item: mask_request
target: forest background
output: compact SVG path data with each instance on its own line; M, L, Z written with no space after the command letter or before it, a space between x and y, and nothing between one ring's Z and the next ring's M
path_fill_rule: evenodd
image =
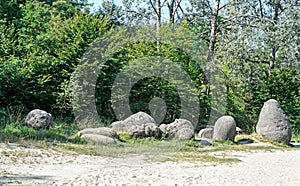
M9 126L22 123L26 114L32 109L39 108L51 113L56 120L57 125L62 122L70 125L76 123L74 112L73 95L77 90L72 86L72 75L80 63L83 55L91 45L117 28L132 25L150 28L157 33L169 31L162 28L167 25L179 29L185 29L197 36L202 54L197 60L181 49L164 43L160 43L158 39L154 39L130 44L123 47L111 55L100 72L95 87L96 92L95 99L98 114L105 126L118 119L114 112L111 90L115 79L122 69L133 64L135 59L153 56L161 56L169 59L186 71L195 85L200 105L199 118L198 123L194 123L197 129L201 126L209 125L209 118L212 112L231 115L236 119L237 125L247 132L254 132L260 111L265 101L272 98L278 101L290 120L294 134L300 134L299 45L300 3L296 0L255 0L251 1L241 0L164 0L123 0L123 6L118 6L112 1L105 1L97 8L93 7L85 0L8 0L0 2L0 129L9 131ZM133 113L141 111L151 114L148 103L155 97L161 98L166 104L166 114L162 122L169 123L181 116L181 104L178 92L171 82L155 77L146 77L133 86L129 96L130 100L130 108ZM212 93L215 87L210 84L210 72L216 68L223 76L225 91L225 114L218 111L223 105L215 107L212 103Z

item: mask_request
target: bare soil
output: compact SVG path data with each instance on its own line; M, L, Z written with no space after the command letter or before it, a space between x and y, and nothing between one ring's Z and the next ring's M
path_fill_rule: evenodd
M277 150L272 152L258 151L245 152L241 151L223 154L219 152L215 154L216 156L233 157L240 159L242 162L226 164L201 162L197 161L189 162L158 161L157 159L152 159L143 155L138 155L130 157L116 158L96 156L80 155L68 152L59 152L49 149L43 149L32 147L22 147L18 145L10 144L0 144L0 185L59 185L76 185L80 186L85 185L158 185L288 185L286 186L300 185L300 150L281 151Z

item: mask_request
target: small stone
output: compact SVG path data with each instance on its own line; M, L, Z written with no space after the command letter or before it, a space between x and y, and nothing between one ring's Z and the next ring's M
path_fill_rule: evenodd
M213 145L213 143L210 139L204 138L200 138L196 140L200 140L198 141L202 144L200 145L209 146Z
M243 132L243 130L241 128L237 127L236 127L236 133L238 134L242 134Z
M204 128L203 130L202 128L198 134L199 137L201 138L205 138L212 139L213 137L213 133L214 129L212 128Z

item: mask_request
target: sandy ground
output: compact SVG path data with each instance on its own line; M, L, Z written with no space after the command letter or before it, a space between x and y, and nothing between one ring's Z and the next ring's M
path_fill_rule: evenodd
M138 156L122 158L113 158L94 156L80 155L58 152L48 149L27 148L11 145L0 144L0 185L79 185L147 185L231 185L262 185L266 186L271 185L283 185L292 186L300 185L300 151L249 152L233 152L227 155L235 157L243 161L238 163L228 164L223 164L196 162L167 162L151 161L142 155Z

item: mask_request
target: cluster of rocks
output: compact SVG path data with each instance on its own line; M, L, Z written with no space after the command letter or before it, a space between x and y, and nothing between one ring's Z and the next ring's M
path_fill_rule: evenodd
M151 116L143 112L138 112L121 121L113 122L109 127L91 128L87 128L82 130L78 132L78 136L79 136L85 139L99 143L106 144L112 144L116 143L116 139L121 140L118 134L123 133L128 133L130 136L138 138L155 137L153 138L161 139L163 135L168 139L188 140L194 138L194 128L193 124L189 121L184 119L177 119L172 123L168 124L164 124L158 125L155 121Z
M277 101L273 99L271 99L264 103L259 116L259 120L256 126L256 132L260 135L267 139L272 141L279 142L290 143L292 135L292 131L289 120L282 109ZM242 130L236 126L236 123L233 117L229 116L221 116L216 122L214 126L210 126L201 130L197 135L201 138L207 139L226 140L234 140L236 134L242 133Z
M194 138L194 133L195 129L193 124L189 121L185 119L177 119L173 122L169 124L163 124L159 125L151 116L143 112L139 112L132 115L122 121L113 122L109 127L89 128L84 129L78 132L78 135L83 138L105 144L111 144L116 143L115 139L119 139L118 133L123 133L125 132L132 136L137 138L154 137L159 139L163 136L169 139L189 140ZM266 138L273 141L289 143L292 135L292 131L289 120L277 101L272 99L264 103L264 105L261 110L256 128L257 133ZM214 126L210 126L201 130L198 134L201 143L205 143L212 144L208 139L221 140L229 140L234 141L236 134L243 132L240 128L236 126L236 120L231 116L221 116L216 122ZM51 122L52 118L51 114L39 109L35 109L28 114L25 120L26 125L37 129L44 128L49 129L51 126Z
M242 130L238 127L236 125L235 119L231 116L221 116L216 122L214 126L210 126L199 131L201 132L198 133L198 137L200 137L200 140L212 139L217 140L229 140L234 141L236 134L242 132Z
M132 136L137 137L154 137L158 138L161 136L161 132L159 128L159 126L151 116L143 112L139 112L137 113L132 115L122 121L113 122L109 127L118 133L124 133L124 132L128 133Z
M109 127L118 133L126 132L130 135L136 137L142 138L147 137L154 137L160 139L164 133L165 138L171 139L175 138L181 140L188 140L194 138L194 128L193 124L189 121L184 119L176 119L173 123L167 124L160 124L162 125L157 124L155 120L149 115L143 112L139 112L132 115L122 121L118 121L111 124Z
M117 133L113 130L111 128L105 127L101 127L99 128L87 128L82 130L78 132L78 136L79 136L85 139L96 142L104 144L115 144L116 142L115 138L116 139L119 139L119 137Z

